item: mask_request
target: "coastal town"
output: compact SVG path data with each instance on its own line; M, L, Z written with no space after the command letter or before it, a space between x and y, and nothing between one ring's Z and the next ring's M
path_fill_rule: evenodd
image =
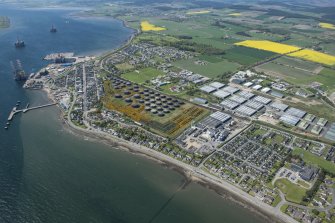
M209 45L188 43L189 36L178 37L163 34L170 26L159 27L147 22L137 22L136 32L130 40L119 49L98 57L76 57L72 54L55 54L48 57L53 62L38 73L30 76L24 86L28 89L44 89L51 99L59 105L68 124L77 129L124 142L128 142L151 155L183 167L189 173L232 192L285 222L335 222L335 104L334 93L316 81L309 85L303 87L283 77L274 76L264 64L274 63L278 65L279 56L270 54L248 65L238 66L231 71L227 70L220 75L205 75L212 70L206 68L221 50ZM190 15L200 16L208 12L194 11L184 13L174 12L164 17L173 21L177 19L184 21ZM137 8L136 17L151 16L153 23L160 12ZM238 25L240 21L236 18L216 20L215 26ZM334 69L334 63L321 68L322 64L308 60L308 66L320 69ZM296 66L306 61L299 59ZM334 31L330 31L327 35L334 36ZM134 10L128 8L130 16ZM131 28L136 22L130 21ZM197 73L193 68L200 67ZM288 60L285 54L281 58Z

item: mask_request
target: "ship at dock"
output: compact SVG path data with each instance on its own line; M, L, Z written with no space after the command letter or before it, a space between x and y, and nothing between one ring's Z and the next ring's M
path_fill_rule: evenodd
M57 31L57 30L53 24L50 30L51 33L56 33Z
M11 61L11 65L14 77L15 80L18 81L23 81L27 80L27 77L25 71L23 70L22 65L20 60L16 60L15 62Z
M21 48L25 47L25 42L22 40L21 40L18 38L14 45L15 45L16 48Z

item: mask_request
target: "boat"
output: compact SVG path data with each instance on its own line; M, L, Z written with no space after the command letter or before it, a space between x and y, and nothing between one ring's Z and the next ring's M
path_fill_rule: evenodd
M51 33L56 33L57 31L57 30L54 26L53 24L50 30Z
M23 71L22 65L20 60L16 60L16 62L11 61L12 71L13 71L14 79L17 81L23 81L27 80L27 77L24 70ZM18 104L20 103L18 102L17 102Z
M7 126L4 127L7 131L8 127Z
M21 48L25 47L25 42L23 40L17 39L17 40L14 45L15 45L16 48Z

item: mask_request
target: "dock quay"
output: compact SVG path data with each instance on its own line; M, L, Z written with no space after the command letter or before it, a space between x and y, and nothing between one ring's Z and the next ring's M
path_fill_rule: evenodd
M52 106L58 104L56 103L51 103L43 105L31 107L29 107L29 102L24 109L19 109L18 111L17 106L13 107L13 108L10 113L8 117L8 121L11 121L17 113L21 113L19 112L25 113L31 110L33 110L47 107Z

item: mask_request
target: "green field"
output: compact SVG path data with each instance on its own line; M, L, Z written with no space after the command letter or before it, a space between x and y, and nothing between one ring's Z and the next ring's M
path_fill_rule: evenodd
M122 78L124 78L130 81L140 84L142 84L156 77L164 74L163 72L158 70L154 68L149 68L146 68L138 70L138 72L135 71L123 74L122 73Z
M313 72L316 68L320 67L320 65L315 63L310 62L302 60L296 58L283 56L273 61L274 63L283 64L288 66L292 66L293 67L302 69L307 70L311 72Z
M296 34L292 34L290 35L291 39L288 40L283 42L284 43L290 45L294 45L300 47L310 47L319 42L313 39L307 38L305 37L307 36Z
M199 58L191 58L193 59L182 60L174 62L173 65L183 69L186 69L191 71L195 73L197 73L210 78L214 78L226 72L233 72L237 71L240 66L239 64L227 61L228 60L221 60L220 62L216 62L214 63L208 62L208 64L204 65L198 65L194 63L199 59L202 60Z
M229 49L225 51L225 55L223 57L230 61L240 63L238 64L245 65L250 65L263 60L267 58L275 55L274 53L266 51L259 50L251 48L236 46L231 49Z
M278 77L282 78L288 82L299 85L304 84L309 84L314 81L309 81L316 77L316 75L306 71L296 69L291 67L285 66L271 62L256 67L264 71L271 76L278 78Z
M325 51L327 53L334 55L335 55L335 45L332 43L324 43L326 44L321 44L321 46L324 52Z
M122 64L117 64L115 65L119 70L124 71L130 70L134 68L133 66L128 63L120 63Z
M299 204L303 201L303 197L304 197L307 191L307 190L297 185L290 182L289 180L285 179L280 179L275 181L275 186L278 187L285 195L286 200L291 202Z
M305 162L310 164L319 166L319 167L324 169L328 172L335 174L335 164L331 162L326 160L321 157L315 155L310 152L303 149L297 148L295 148L292 154L301 156L302 158Z
M335 90L335 70L330 69L325 67L319 74L313 74L313 73L291 67L285 66L272 62L256 67L259 69L270 75L270 76L279 77L290 83L300 86L303 85L307 86L313 83L313 82L317 82L322 84L324 89L330 93ZM306 64L306 69L313 66L309 64L310 63ZM303 66L303 63L298 62L299 66ZM290 62L291 64L294 62Z

